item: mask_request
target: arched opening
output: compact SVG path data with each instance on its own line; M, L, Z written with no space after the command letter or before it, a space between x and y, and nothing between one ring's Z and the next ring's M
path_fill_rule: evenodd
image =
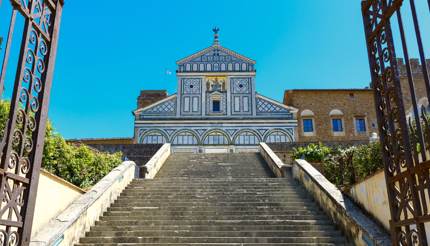
M243 130L236 135L234 139L234 144L237 145L257 145L261 142L260 138L257 133L256 133L251 130Z
M165 135L161 131L157 130L153 130L146 133L140 138L140 143L143 144L163 144L167 142L167 139Z
M277 129L279 130L274 130L268 133L265 139L265 142L268 143L284 143L291 142L292 139L291 138L290 134L283 130Z
M174 135L172 139L173 139L172 142L173 145L198 145L199 142L196 134L192 132L187 130L183 130Z
M206 145L229 145L230 143L228 136L226 133L219 130L215 130L210 132L204 137L203 144Z

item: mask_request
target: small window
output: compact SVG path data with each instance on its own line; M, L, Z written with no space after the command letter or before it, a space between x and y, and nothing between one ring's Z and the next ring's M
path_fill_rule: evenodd
M335 119L332 119L332 128L333 132L343 132L343 124L342 119L337 118L333 118Z
M212 106L212 111L215 112L220 112L220 101L216 100L214 100L212 104L213 108Z
M303 131L306 133L310 133L314 131L313 120L311 119L303 119Z
M356 129L357 133L365 133L367 131L366 128L366 122L364 118L357 118L355 119Z

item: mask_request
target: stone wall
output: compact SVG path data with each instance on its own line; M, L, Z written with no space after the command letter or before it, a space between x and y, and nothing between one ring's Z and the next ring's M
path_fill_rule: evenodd
M284 104L300 109L297 114L298 124L297 130L299 142L326 141L358 141L368 140L372 132L378 132L377 123L373 95L373 91L369 89L337 89L332 90L289 90L285 92L284 99ZM340 110L343 114L340 118L342 118L344 131L343 133L334 133L332 130L332 118L339 118L330 115L332 110ZM357 133L355 129L355 117L361 117L365 118L367 131L366 133ZM309 118L313 119L314 125L314 134L304 133L303 128L303 118ZM313 116L305 113L311 111Z
M137 99L137 109L146 107L167 97L168 95L166 90L142 90L140 93L140 94Z
M130 160L136 163L136 165L140 168L146 164L160 148L161 148L162 144L89 144L89 146L100 151L105 152L113 153L121 151L123 155L123 160ZM143 177L144 175L139 168L139 177Z
M308 89L302 90L286 90L284 96L284 104L300 109L297 115L298 123L297 134L299 142L320 141L340 141L363 140L368 140L372 132L379 132L375 110L374 94L372 89ZM413 77L417 102L419 106L428 106L426 87L422 71L422 65L418 59L410 59L410 64ZM412 108L412 101L405 62L402 58L397 60L404 105L406 113L411 116ZM344 133L336 134L332 132L331 118L329 114L333 109L337 109L343 112L343 117ZM366 134L358 134L355 130L355 117L365 117L367 130ZM314 118L314 133L304 133L303 128L303 118ZM427 59L426 64L430 72L430 59ZM313 112L313 116L310 116L309 112Z
M133 139L131 138L88 138L84 139L70 139L66 140L68 143L73 144L77 144L94 145L99 144L103 145L126 144L131 144L133 143Z
M428 102L426 98L427 94L426 93L426 88L424 79L422 71L422 67L418 59L410 59L410 64L413 77L417 102L420 105L424 104L424 105L428 106ZM398 67L400 75L402 91L403 96L404 100L405 109L407 113L412 113L412 102L405 63L403 59L398 59L397 64L398 62ZM427 63L427 67L430 72L430 58L426 61Z

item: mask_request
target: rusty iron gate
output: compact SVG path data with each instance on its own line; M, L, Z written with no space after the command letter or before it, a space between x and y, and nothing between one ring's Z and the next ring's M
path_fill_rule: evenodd
M374 89L376 108L382 148L391 217L390 226L393 245L428 245L425 228L425 223L430 221L429 199L430 181L429 175L430 163L429 159L430 143L430 122L428 102L430 98L429 65L426 61L425 50L420 23L421 15L417 11L417 7L415 0L363 0L362 9L373 89ZM420 70L416 69L416 61L410 60L411 44L418 55L421 63ZM424 93L427 103L420 105L417 93ZM409 17L410 28L413 34L412 38L406 35L409 26L405 24L406 17ZM417 2L426 5L426 12L430 7L430 1L421 0ZM418 80L426 86L417 87ZM403 56L405 63L398 59ZM405 15L406 7L409 14ZM407 97L408 101L403 100Z
M9 59L13 44L19 47L18 59L12 94L9 119L3 132L0 147L0 245L12 246L17 245L29 245L30 239L37 189L43 150L46 122L57 47L58 37L63 5L63 0L10 0L11 8L11 17L9 23L0 23L8 25L8 35L5 40L4 54L0 77L0 96L2 96ZM22 22L22 35L19 42L15 42L13 37L18 23L18 17ZM9 3L0 1L0 8Z

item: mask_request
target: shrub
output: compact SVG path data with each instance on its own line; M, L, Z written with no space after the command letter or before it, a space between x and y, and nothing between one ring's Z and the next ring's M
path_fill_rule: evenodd
M89 188L100 180L121 162L122 153L120 152L113 154L105 153L94 150L83 144L77 146L68 144L58 133L54 133L51 127L47 132L42 163L43 168L52 173L84 189Z
M316 144L310 144L304 147L294 148L293 151L293 158L296 159L304 159L311 162L322 162L326 156L330 154L332 150L328 147L322 144L323 143L320 143Z
M102 153L89 148L88 146L82 145L76 146L68 144L60 134L55 132L49 120L46 127L45 143L43 152L42 167L48 171L84 189L88 188L96 183L120 163L122 155L120 152L114 154ZM0 100L0 126L1 131L5 129L7 120L9 116L10 103L8 101ZM0 136L3 136L3 131Z
M351 185L371 175L383 167L381 152L381 148L379 143L371 143L371 144L356 146L345 148L338 148L325 158L322 165L325 177L333 183L339 186L346 186Z
M358 146L355 151L353 158L353 164L356 175L359 180L363 179L379 170L383 168L383 162L381 152L381 145L378 143L370 143L372 144Z

